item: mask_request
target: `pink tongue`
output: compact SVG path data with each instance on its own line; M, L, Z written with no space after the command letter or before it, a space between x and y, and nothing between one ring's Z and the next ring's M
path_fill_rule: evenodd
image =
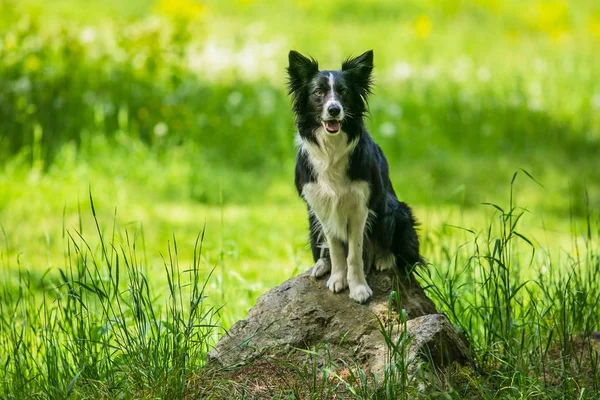
M340 127L340 125L339 121L335 120L330 120L332 121L326 121L326 128L328 132L335 132L339 131Z

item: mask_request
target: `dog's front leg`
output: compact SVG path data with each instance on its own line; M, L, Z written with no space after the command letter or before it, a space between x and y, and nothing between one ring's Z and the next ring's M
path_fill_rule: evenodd
M368 285L365 278L364 267L363 254L364 236L365 228L368 216L368 207L361 205L356 212L349 216L348 227L348 275L347 277L350 290L350 298L362 304L369 299L373 293L371 289Z
M329 247L331 266L331 274L327 282L327 286L332 292L336 293L341 291L348 287L347 274L347 265L344 246L342 241L331 234L327 234L326 236Z

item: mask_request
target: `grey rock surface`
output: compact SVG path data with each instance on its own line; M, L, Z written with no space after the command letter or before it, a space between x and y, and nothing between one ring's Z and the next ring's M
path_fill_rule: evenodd
M469 363L468 349L444 314L438 314L433 303L425 294L418 282L390 270L381 272L370 272L368 282L374 293L373 297L363 306L349 299L347 290L337 294L330 292L325 285L326 278L318 279L311 277L309 271L291 279L261 296L246 318L234 324L208 355L209 365L220 367L242 366L262 357L280 357L288 359L299 349L313 349L323 343L328 343L328 354L318 355L333 360L353 360L365 370L381 376L390 357L389 347L386 343L382 330L391 340L401 343L405 341L405 360L412 360L418 357L428 357L439 367L452 362ZM395 308L389 304L398 304L405 312L406 317L402 323ZM400 296L394 301L390 301L390 294L394 289Z

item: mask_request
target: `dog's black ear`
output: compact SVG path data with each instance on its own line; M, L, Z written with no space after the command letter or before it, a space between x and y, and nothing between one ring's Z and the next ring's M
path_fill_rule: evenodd
M297 51L291 50L289 53L289 65L287 69L289 77L289 86L290 92L294 92L296 90L304 83L318 72L318 62L312 58L307 58Z
M373 51L369 50L357 57L345 60L342 65L342 70L345 75L362 87L364 91L364 95L370 93L372 82L371 74L373 69Z
M373 68L373 50L369 50L357 57L353 58L349 58L343 62L342 67L342 71L347 71L355 69L360 69L366 71L371 72Z

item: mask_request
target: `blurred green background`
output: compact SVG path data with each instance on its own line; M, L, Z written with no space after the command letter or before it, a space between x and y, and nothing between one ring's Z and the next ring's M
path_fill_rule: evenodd
M218 266L211 290L225 303L224 326L243 316L258 294L310 266L304 206L293 188L294 126L285 87L288 50L295 49L316 57L323 68L338 68L343 58L375 49L375 85L367 126L388 157L397 194L412 205L422 223L425 256L436 262L436 244L445 239L461 243L461 233L447 228L453 224L483 230L487 211L482 202L507 204L512 173L524 168L540 183L520 179L515 186L519 204L535 215L526 227L548 249L564 249L571 243L570 224L598 207L600 193L600 3L592 0L435 0L229 1L160 0L151 1L0 0L0 222L2 233L0 264L9 283L19 269L40 275L64 264L65 228L93 235L88 193L92 191L101 220L109 227L113 220L118 229L143 232L149 268L162 265L160 255L175 235L186 254L181 262L189 260L196 235L206 223L204 259L208 267Z

